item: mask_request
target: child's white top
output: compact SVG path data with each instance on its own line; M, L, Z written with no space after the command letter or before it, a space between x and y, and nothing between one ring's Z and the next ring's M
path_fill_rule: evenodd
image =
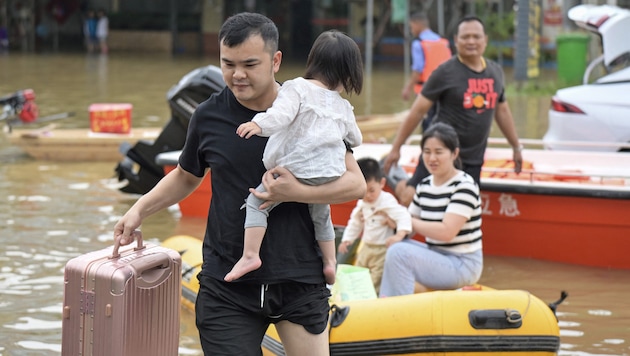
M374 203L368 203L361 199L357 201L357 203L350 216L347 226L344 230L342 237L342 242L352 242L362 235L362 239L366 243L378 245L385 245L387 238L394 235L394 230L390 228L385 222L386 217L379 213L384 213L396 222L397 230L412 231L411 219L411 215L405 206L400 205L394 196L386 191L382 191Z
M267 169L279 166L286 167L296 178L339 177L346 171L345 160L346 148L342 140L346 140L352 148L361 144L362 136L354 115L352 105L336 91L326 89L299 77L283 83L273 104L265 113L258 113L252 120L262 128L261 136L269 137L263 156L263 161Z

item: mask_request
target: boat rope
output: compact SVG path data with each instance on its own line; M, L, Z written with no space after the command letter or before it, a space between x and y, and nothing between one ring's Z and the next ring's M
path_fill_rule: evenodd
M506 318L509 324L510 323L518 323L522 321L526 316L529 310L531 303L531 293L527 291L523 291L527 296L527 304L524 311L520 313L516 310L510 309L506 309Z
M516 324L522 322L523 318L523 317L517 310L511 309L507 309L505 310L506 316L506 321L511 324Z

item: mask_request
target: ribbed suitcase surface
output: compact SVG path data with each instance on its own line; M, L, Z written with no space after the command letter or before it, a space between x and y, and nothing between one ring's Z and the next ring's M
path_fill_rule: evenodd
M181 255L176 251L160 246L148 244L144 245L139 237L137 247L128 246L120 248L120 256L112 257L113 252L119 249L111 247L82 255L72 259L66 264L62 327L62 356L174 356L178 354L180 318L181 278Z

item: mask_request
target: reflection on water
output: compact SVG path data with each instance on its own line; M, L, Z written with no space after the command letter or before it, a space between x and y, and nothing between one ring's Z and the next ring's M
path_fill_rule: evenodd
M69 112L76 113L74 117L58 122L63 127L89 127L88 106L93 103L104 102L128 102L133 104L133 126L140 127L161 126L171 117L166 98L166 92L185 74L198 67L218 63L215 58L173 57L160 54L139 56L135 55L87 56L80 54L35 56L11 53L0 57L0 96L12 93L20 89L31 88L35 90L41 116ZM362 94L348 97L354 107L356 115L394 113L408 109L412 101L403 101L399 95L405 75L400 63L381 63L375 65L371 81L371 88ZM549 97L514 95L508 97L520 136L530 138L541 138L547 127L547 111L549 107ZM284 63L277 75L278 80L283 81L303 74L303 63ZM506 71L506 81L513 80L509 67ZM492 136L501 136L495 126Z
M63 286L63 268L67 260L80 254L110 246L113 224L137 198L119 192L112 185L115 163L61 163L32 161L0 137L0 228L2 240L0 247L0 355L54 355L60 353ZM133 126L162 126L170 116L165 92L191 69L213 62L207 59L156 56L134 57L113 54L109 57L87 57L81 54L36 56L11 54L0 58L0 95L31 87L35 90L42 115L73 111L77 115L60 123L63 127L88 127L87 107L94 102L129 102L133 104ZM627 297L630 293L630 272L581 267L530 260L487 256L482 282L495 288L528 290L546 302L558 300L561 290L569 291L569 297L558 309L562 345L559 355L629 355L630 313ZM369 101L373 113L390 113L406 109L410 105L399 98L404 72L397 65L376 66L374 71L372 98L358 96L350 98L359 115ZM509 99L521 137L540 138L546 129L547 98L521 96ZM176 211L163 211L145 220L142 230L147 238L161 240L179 233L199 235L205 222L195 219L181 219ZM180 355L200 355L193 313L182 310ZM283 80L301 74L301 66L283 66L278 78Z

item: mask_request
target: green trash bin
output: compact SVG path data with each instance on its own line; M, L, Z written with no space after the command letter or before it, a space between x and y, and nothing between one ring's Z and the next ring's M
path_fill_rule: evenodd
M590 37L587 33L574 32L576 33L569 33L559 34L556 38L557 48L557 72L558 78L561 84L570 85L574 85L581 84L583 76L587 66L588 48Z

